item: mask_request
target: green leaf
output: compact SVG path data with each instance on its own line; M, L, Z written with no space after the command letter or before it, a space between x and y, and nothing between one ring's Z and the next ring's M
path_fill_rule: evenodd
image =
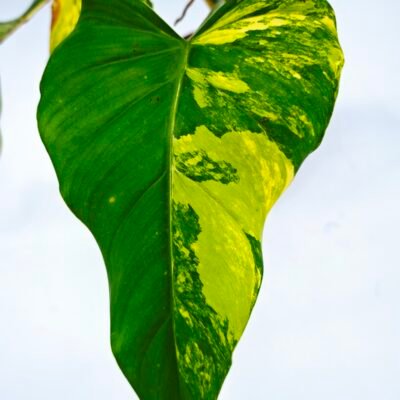
M1 43L20 26L29 20L40 8L46 4L50 0L35 0L31 5L20 17L15 19L11 21L4 22L0 22L0 43Z
M188 42L179 37L148 6L136 0L85 0L77 28L53 54L42 81L42 97L38 113L40 133L56 169L62 194L69 207L91 230L101 249L107 268L110 288L112 349L121 368L141 399L216 399L231 364L232 353L246 325L258 293L262 275L261 236L266 215L303 161L320 144L333 110L343 58L337 38L334 12L325 0L253 0L231 1L217 10Z

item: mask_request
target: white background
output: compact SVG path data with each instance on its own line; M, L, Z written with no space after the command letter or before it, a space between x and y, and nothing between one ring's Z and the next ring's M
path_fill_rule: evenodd
M258 302L248 327L234 355L234 364L221 393L220 400L398 400L400 396L400 264L399 260L400 192L400 90L399 26L400 4L398 0L331 0L337 14L341 42L347 55L336 111L322 146L304 164L294 182L271 212L265 231L265 278ZM109 346L108 327L108 293L105 269L96 243L87 230L68 210L59 196L55 174L38 136L35 119L35 110L39 97L38 84L48 56L49 7L0 47L0 71L3 93L3 151L0 164L0 400L126 400L135 398L113 359ZM156 10L171 23L184 6L184 0L157 0ZM186 34L205 17L208 8L199 0L179 30ZM0 0L0 19L7 19L18 14L30 1Z

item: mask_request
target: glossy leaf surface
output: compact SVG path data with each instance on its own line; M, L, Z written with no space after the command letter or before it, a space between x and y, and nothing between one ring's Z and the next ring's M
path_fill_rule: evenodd
M337 38L334 13L326 1L318 0L253 0L231 1L217 10L188 42L176 35L149 7L139 0L85 0L77 28L53 53L42 82L42 97L38 114L40 133L56 169L63 197L71 209L92 231L101 249L108 271L111 305L111 344L119 365L141 399L216 399L230 366L232 353L246 325L258 293L262 276L261 236L266 215L308 154L319 146L333 110L343 58Z

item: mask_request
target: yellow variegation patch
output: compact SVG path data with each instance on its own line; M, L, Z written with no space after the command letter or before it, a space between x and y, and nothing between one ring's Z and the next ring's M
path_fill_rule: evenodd
M220 139L204 126L200 126L194 132L174 140L174 149L176 158L183 153L192 153L201 149L213 160L226 162L235 167L238 175L238 181L226 184L211 179L201 182L187 178L182 172L176 171L173 177L173 199L177 202L190 205L198 216L201 232L194 247L195 252L199 260L198 270L207 302L221 317L228 320L231 332L235 339L239 339L245 327L257 295L260 283L260 272L257 267L250 242L246 234L253 236L257 240L261 240L264 222L268 212L283 191L291 181L294 175L294 167L277 146L264 135L248 131L240 132L227 132Z

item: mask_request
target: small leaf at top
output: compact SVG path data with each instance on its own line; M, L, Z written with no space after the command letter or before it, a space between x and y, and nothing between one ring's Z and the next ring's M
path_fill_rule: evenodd
M50 48L51 52L73 31L79 18L82 4L82 0L53 0L52 7L52 22L50 40ZM149 6L152 7L152 4L150 0L140 0Z
M112 349L122 370L142 400L215 400L231 364L232 353L245 328L259 290L263 271L261 241L265 218L304 160L321 142L333 110L343 58L337 35L333 10L325 0L231 0L210 16L190 41L183 40L140 0L84 0L81 17L75 30L61 45L50 60L41 84L42 97L38 113L40 134L55 166L64 199L73 212L90 228L100 247L107 267L110 288Z
M81 0L54 0L52 7L52 22L50 40L50 50L52 51L71 33L75 26L79 18L80 13L81 9Z

